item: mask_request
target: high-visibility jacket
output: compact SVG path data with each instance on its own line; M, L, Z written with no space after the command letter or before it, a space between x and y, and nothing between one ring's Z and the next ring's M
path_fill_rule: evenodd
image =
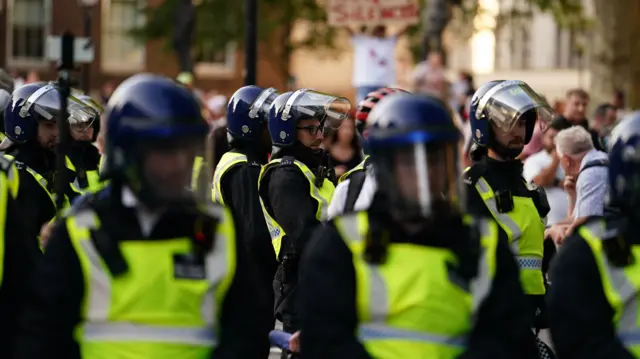
M209 359L220 337L220 320L222 304L234 277L236 265L236 247L233 220L228 209L212 206L209 211L215 212L220 219L217 225L214 249L205 255L203 269L184 268L179 270L174 261L175 255L182 254L187 257L192 255L192 239L184 237L150 241L119 241L118 246L128 264L128 271L124 274L114 277L101 257L90 232L100 229L100 217L90 208L82 208L65 219L71 242L79 259L84 279L84 294L80 310L81 320L73 332L83 359L144 359L148 358L167 359L182 358Z
M479 177L476 183L475 187L489 211L507 235L512 250L516 257L520 270L520 278L525 294L530 295L542 295L546 293L542 264L544 253L544 232L545 226L532 199L528 197L513 196L514 209L507 213L499 213L498 205L494 191L484 177Z
M315 183L316 179L314 172L309 169L307 165L297 160L287 158L286 163L290 162L299 169L309 182L310 186L309 196L317 202L316 218L320 221L327 219L327 213L328 205L333 195L335 188L334 184L329 180L325 178L321 188L316 187ZM286 234L282 228L273 217L273 214L269 212L264 204L264 200L261 195L260 201L265 218L266 223L269 230L276 255L279 258L282 240ZM262 186L262 182L266 172L275 166L281 165L283 158L278 158L271 161L262 167L259 177L258 190ZM304 194L291 193L294 196L299 196Z
M226 172L235 166L242 163L247 163L247 159L246 155L237 152L229 151L224 154L217 165L214 172L212 196L214 201L224 205L224 199L221 186L221 182L223 177Z
M7 217L7 207L9 198L16 199L19 191L19 173L12 161L0 156L0 236L0 287L2 286L5 254L5 237L4 239Z
M92 189L98 188L100 185L100 178L99 171L95 170L83 171L83 173L79 173L72 162L68 156L65 159L67 169L68 169L76 174L74 181L70 184L73 190L79 193L83 193ZM80 176L86 177L86 181L81 181Z
M640 293L640 245L633 245L630 250L635 259L632 264L621 268L610 263L603 249L603 240L615 240L615 238L605 238L618 234L607 231L604 220L599 219L589 222L578 229L578 233L588 244L592 252L599 271L605 296L614 313L613 321L617 336L628 351L636 358L640 358L640 313L638 309L638 293Z
M409 243L390 243L385 262L379 265L368 263L364 258L365 244L369 229L367 212L361 211L334 219L335 226L352 253L356 281L357 335L371 357L389 359L426 358L452 359L459 356L465 349L468 336L472 330L475 316L481 304L489 293L496 269L496 253L498 241L498 227L494 221L485 220L478 222L481 235L481 252L478 275L467 284L449 269L459 261L453 252L447 249Z
M351 175L355 173L360 171L364 171L366 168L367 162L369 158L368 154L359 164L347 172L345 173L339 178L338 183L341 183L348 179Z

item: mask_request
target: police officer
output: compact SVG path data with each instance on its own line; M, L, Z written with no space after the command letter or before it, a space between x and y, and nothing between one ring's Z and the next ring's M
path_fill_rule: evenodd
M99 151L93 144L98 136L99 112L84 101L70 96L69 103L70 140L71 138L67 159L67 167L70 173L70 180L74 189L79 192L83 192L100 186L99 169L99 165L101 158Z
M14 90L14 82L13 78L2 69L0 69L0 129L4 129L4 111L7 105L9 104L11 99L11 95ZM6 137L4 133L0 133L0 141L4 140Z
M366 155L361 163L340 177L328 210L328 217L332 218L340 214L350 212L354 210L363 210L368 207L372 199L376 189L375 177L370 169L371 162ZM406 91L394 88L382 88L368 94L366 98L359 104L356 114L356 127L360 136L363 132L369 113L380 100L389 94Z
M18 315L21 311L28 295L28 285L30 281L30 277L41 255L36 237L30 236L25 224L24 220L29 214L22 211L16 200L19 192L19 176L18 171L12 161L0 156L0 308L0 357L9 357L14 343L15 330L17 325Z
M559 358L640 358L638 298L640 291L640 255L638 251L640 227L640 188L638 184L640 169L640 110L626 116L613 130L609 144L609 204L619 210L614 216L595 217L576 229L564 243L553 265L551 275L552 286L548 296L548 305L551 334Z
M22 209L28 214L27 219L29 228L34 237L38 235L43 225L48 222L55 216L56 212L53 190L53 183L56 168L55 153L55 147L58 141L58 132L57 121L61 120L62 112L60 108L60 93L55 84L34 83L22 86L13 92L10 105L5 109L5 126L4 131L8 138L3 143L4 156L14 161L20 172L20 188L18 200ZM71 199L78 194L70 188L65 195Z
M476 215L493 217L507 235L520 268L520 276L524 291L529 297L531 302L530 309L533 323L537 309L544 306L545 282L542 269L544 250L544 218L549 210L544 191L527 184L522 175L522 163L516 159L532 136L536 124L545 125L551 118L551 111L543 100L523 81L506 81L500 80L487 83L481 86L472 97L470 111L470 122L474 144L472 152L472 166L464 173L464 181L468 188L468 201L469 211Z
M252 278L237 227L242 225L242 221L234 221L229 210L211 202L210 195L199 202L188 188L194 156L207 136L208 127L192 94L169 79L141 73L124 81L112 96L105 111L108 133L105 138L110 182L109 186L75 205L67 216L57 223L41 264L34 275L33 292L24 314L14 358L180 358L266 358L269 348L266 331L257 325L260 302Z
M221 158L216 167L213 179L213 195L216 202L229 206L235 218L242 218L243 238L247 241L245 245L254 263L256 264L270 304L270 326L273 327L273 292L272 285L277 263L260 203L258 191L258 180L262 166L267 163L271 145L267 124L269 108L278 95L277 91L272 88L265 89L255 86L245 86L235 91L228 104L227 117L227 130L230 148Z
M271 161L261 169L259 183L259 191L265 217L277 258L280 262L273 285L275 293L275 317L283 322L285 331L292 332L299 328L295 307L295 293L297 285L297 269L300 257L314 228L326 217L328 204L333 194L335 177L331 175L328 156L323 148L323 130L331 128L336 129L350 110L350 104L347 99L324 94L307 89L301 89L294 92L289 92L279 95L274 101L270 110L268 127L273 147Z
M518 280L517 268L505 238L499 238L498 224L490 218L475 222L463 214L464 196L461 190L458 151L460 135L446 106L432 97L396 93L381 100L371 112L367 122L367 143L379 187L369 209L341 216L316 231L302 262L300 285L301 331L301 353L306 358L521 358L533 350L533 341L520 330L528 321L525 298Z

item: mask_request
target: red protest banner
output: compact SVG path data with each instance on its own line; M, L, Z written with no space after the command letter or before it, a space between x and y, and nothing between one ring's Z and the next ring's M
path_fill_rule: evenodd
M419 4L414 0L328 0L327 5L328 22L330 26L338 27L351 26L359 26L364 25L368 26L397 24L405 26L419 22Z

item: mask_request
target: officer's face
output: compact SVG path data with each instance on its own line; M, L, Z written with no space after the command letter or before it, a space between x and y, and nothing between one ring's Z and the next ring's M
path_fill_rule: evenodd
M59 133L58 128L57 121L39 121L38 124L38 141L41 146L46 149L53 151L58 141Z
M297 124L297 138L303 145L312 149L316 150L320 148L322 144L324 139L323 132L323 127L321 123L318 119L308 119L302 120Z
M493 132L495 136L497 142L506 147L512 149L518 149L524 147L524 140L526 136L526 120L522 119L516 122L516 124L512 130L508 132L506 132L492 124Z
M155 146L151 149L147 150L144 162L144 173L145 177L156 193L162 197L170 199L175 196L184 194L184 189L189 186L195 156L199 147L192 143L182 142L178 144L167 144L167 146Z
M77 126L71 125L71 135L74 140L79 141L90 141L93 139L93 135L94 129L91 127L87 127L83 124L82 126Z

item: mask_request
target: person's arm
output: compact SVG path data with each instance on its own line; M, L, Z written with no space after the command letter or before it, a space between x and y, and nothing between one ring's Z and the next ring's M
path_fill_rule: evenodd
M547 309L552 339L558 358L575 359L606 359L610 358L623 359L632 359L633 357L624 347L617 337L613 323L614 312L607 301L602 288L602 281L591 250L586 242L576 234L568 238L551 267L550 279L553 284L547 295Z
M268 304L264 299L263 287L257 284L255 266L249 260L243 244L240 228L244 225L241 219L236 219L236 255L235 272L232 282L220 308L220 321L218 337L219 342L211 357L213 359L263 359L268 357L270 345L267 335L273 326L272 311L265 308Z
M279 225L283 228L291 244L298 254L302 253L316 226L320 224L316 216L317 207L316 202L310 195L310 183L298 168L293 166L283 167L273 170L269 184L269 190L268 194L270 203L274 214L274 218Z
M323 359L327 358L340 359L370 359L369 355L356 337L357 322L355 300L356 293L355 272L352 262L352 255L333 225L318 227L301 262L299 289L298 294L299 312L302 324L301 335L301 355L308 359Z
M63 359L79 357L78 346L74 338L74 328L80 321L80 311L84 290L84 283L79 260L69 238L66 227L66 223L58 221L55 226L45 253L36 269L29 287L30 291L19 319L13 356L14 359L35 359L40 358Z
M577 195L576 205L573 212L574 218L568 230L570 233L581 224L585 223L588 218L594 216L603 216L608 180L608 174L606 168L600 167L594 167L586 170L580 174L576 183L576 197Z
M470 336L469 343L465 352L459 359L474 359L485 358L490 359L526 358L536 351L532 335L529 329L531 323L530 310L527 300L522 290L519 277L519 271L507 242L506 235L502 231L496 252L496 272L489 295L480 306L476 323Z
M334 192L327 211L329 220L343 213L346 201L350 180L347 179L337 185Z

